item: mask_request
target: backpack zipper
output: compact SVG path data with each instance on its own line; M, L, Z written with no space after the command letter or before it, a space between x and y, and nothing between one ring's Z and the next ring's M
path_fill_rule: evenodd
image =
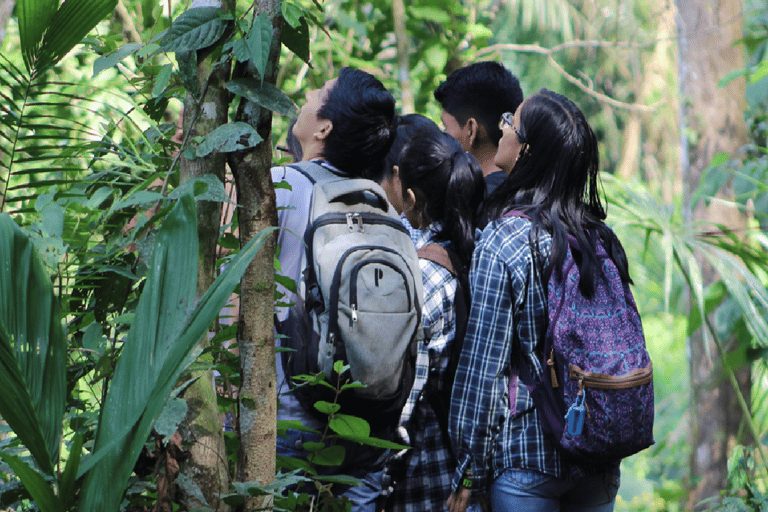
M412 301L412 296L408 280L406 275L389 262L380 258L375 258L356 263L351 272L352 277L350 281L350 292L349 299L351 310L351 318L353 322L357 321L357 277L361 269L364 265L376 263L383 265L390 268L402 277L405 286L408 299L408 310L410 311L413 306ZM390 252L388 248L382 248L380 249L385 249Z
M644 368L634 370L624 375L618 376L614 376L603 374L584 371L579 367L573 364L569 364L569 379L579 381L581 388L587 387L595 389L607 389L611 390L626 389L650 383L652 379L652 364L650 361L648 366Z
M390 226L408 235L407 230L400 221L380 214L360 212L362 213L330 213L322 215L315 220L312 226L312 232L328 224L341 224L346 225L352 229L355 223L362 228L363 224L382 224Z

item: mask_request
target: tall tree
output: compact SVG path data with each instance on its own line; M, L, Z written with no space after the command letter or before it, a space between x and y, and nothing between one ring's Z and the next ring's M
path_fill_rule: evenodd
M743 222L738 212L722 201L713 201L708 208L705 204L690 204L691 191L698 187L702 174L717 153L725 152L735 157L738 151L747 141L747 130L743 116L745 109L745 80L733 80L724 88L717 85L734 68L742 67L744 60L740 47L733 44L743 36L741 2L729 0L677 0L680 39L679 80L682 110L682 133L689 135L682 142L682 163L690 220L738 228ZM733 424L729 420L729 406L732 399L730 383L724 376L712 339L700 330L690 338L690 357L693 431L692 435L691 476L694 487L689 497L689 507L693 508L703 499L717 495L726 485L729 438ZM702 264L704 285L712 282L713 272ZM718 193L723 197L730 197L733 192L725 188Z
M273 320L275 287L274 282L274 261L276 246L275 232L242 278L238 338L241 361L241 385L239 389L239 406L238 429L240 436L239 463L237 479L242 482L270 483L275 477L276 415L277 406ZM272 111L243 96L238 107L235 121L244 122L254 127L263 140L256 147L233 153L228 160L236 181L239 209L238 213L241 247L264 229L277 224L277 210L271 176L272 148L271 139ZM254 28L262 18L262 44L268 47L266 62L258 63L252 60L235 69L234 78L244 80L263 89L275 84L278 70L283 19L280 0L257 0L254 4ZM271 496L266 496L250 500L248 509L261 510L271 507Z
M187 417L180 427L182 437L189 447L189 457L182 467L182 472L193 480L201 490L207 503L216 510L227 510L219 496L229 491L229 471L222 423L220 419L213 371L209 368L192 372L196 380L183 392L188 408ZM197 63L193 79L195 87L187 90L183 114L183 129L186 139L208 136L228 121L228 94L225 85L229 77L229 59L221 59L216 51L223 42L217 39L208 47L197 50L193 59L193 52L182 53L177 58L189 60L192 67ZM215 266L221 216L221 202L201 200L196 203L198 223L199 256L197 293L200 298L213 282L217 273ZM186 181L210 174L223 183L226 171L226 154L215 151L207 155L192 159L182 156L180 160L180 180ZM193 494L185 497L190 505L203 506ZM206 336L201 343L203 349L209 344ZM189 8L196 8L201 3L196 1ZM168 480L173 475L164 475Z

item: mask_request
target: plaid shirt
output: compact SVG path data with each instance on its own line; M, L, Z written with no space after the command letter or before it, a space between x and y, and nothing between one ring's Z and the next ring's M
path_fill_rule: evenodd
M476 245L470 276L472 303L466 335L454 385L450 416L450 430L454 445L458 447L458 465L453 475L452 488L456 490L464 473L470 473L474 488L482 492L506 468L532 469L561 479L568 476L556 448L544 438L533 403L525 387L516 378L518 365L529 364L539 370L540 366L533 352L542 327L547 321L547 287L541 281L529 245L530 221L509 216L489 224ZM540 240L541 250L548 254L552 238L545 234ZM510 406L510 394L517 399Z
M442 378L450 357L450 351L455 334L455 317L453 309L454 299L457 288L457 281L444 267L425 259L420 259L424 288L424 300L422 310L422 321L425 332L425 343L418 347L415 382L401 417L398 433L402 441L410 445L412 449L402 454L406 469L405 477L395 486L392 495L392 511L410 512L444 510L446 501L450 494L451 477L456 466L448 446L449 440L444 436L435 412L425 397L424 388L429 379L436 379L439 387L443 387ZM418 249L432 242L433 230L423 230L415 244Z

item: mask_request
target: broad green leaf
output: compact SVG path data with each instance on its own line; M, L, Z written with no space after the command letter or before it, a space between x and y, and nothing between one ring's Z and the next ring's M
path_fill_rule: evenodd
M324 414L331 415L335 413L340 409L340 405L331 403L324 401L319 401L314 404L315 409L319 411Z
M342 485L356 486L361 485L362 482L358 479L351 476L345 475L323 475L315 477L316 480L328 483L334 483Z
M409 14L414 18L428 20L440 24L448 24L451 20L450 15L443 9L425 6L422 7L418 6L412 6L408 7Z
M282 115L290 117L294 116L297 112L297 107L280 89L269 83L247 78L240 78L229 81L226 85L227 90L237 95L242 96L251 101L267 109Z
M83 442L83 434L75 434L73 441L64 471L61 478L59 487L60 491L59 495L63 497L64 500L69 502L66 508L68 508L76 498L76 493L75 484L82 454Z
M253 127L247 123L241 122L231 122L218 127L204 138L203 142L198 147L195 153L196 157L203 157L215 151L224 152L232 152L256 146L262 139Z
M299 6L293 3L288 1L284 1L282 7L282 13L285 20L287 24L294 28L298 27L304 17L304 10Z
M128 56L133 54L142 49L142 45L138 43L127 43L111 53L99 57L94 61L93 68L92 79L104 70L113 67Z
M169 199L178 199L188 193L192 193L196 200L204 200L222 202L230 202L231 200L224 187L223 183L213 174L206 174L191 180L186 180L169 194Z
M30 451L41 469L49 474L53 474L53 462L57 459L66 390L65 379L66 343L60 319L60 311L50 280L31 241L6 213L0 216L0 298L0 349L3 353L0 359L0 381L3 391L0 395L0 413Z
M379 438L367 436L345 435L340 437L343 439L357 443L378 448L398 450L410 449L410 447Z
M337 466L343 463L346 452L345 447L338 445L333 445L310 455L308 460L314 464L326 466Z
M254 23L245 39L246 44L250 55L251 61L258 72L259 79L263 80L268 62L273 30L270 18L265 14L261 14L254 19Z
M155 83L152 90L152 97L157 98L162 96L170 80L173 68L170 64L167 64L162 67L155 80Z
M299 24L295 27L288 23L284 25L281 34L281 43L287 48L295 54L303 61L311 66L310 62L310 38L309 27L306 18L302 17Z
M4 462L10 466L14 474L19 478L26 489L41 512L60 512L65 510L59 498L54 492L51 486L41 475L18 458L12 455L0 452L0 457Z
M188 409L187 403L183 399L175 398L168 401L157 420L155 421L154 428L161 437L165 439L171 437L178 429L179 424L183 421L187 413Z
M201 7L199 8L192 8L185 11L175 19L165 36L160 42L160 47L166 52L188 52L206 48L219 40L226 28L226 22L222 17L223 12L219 8L211 7Z
M196 296L197 246L196 212L193 198L188 195L179 200L165 219L157 235L146 281L126 343L118 362L103 408L96 439L94 457L96 461L89 464L79 506L80 511L117 510L136 461L155 422L182 373L196 358L195 348L230 296L250 262L273 230L265 230L247 244L231 261L194 308L192 302Z
M371 431L369 423L364 419L349 415L343 414L335 414L329 421L329 427L339 435L346 436L369 437Z

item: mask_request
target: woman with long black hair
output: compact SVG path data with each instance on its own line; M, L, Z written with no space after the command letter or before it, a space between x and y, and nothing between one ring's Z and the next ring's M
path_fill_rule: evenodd
M575 238L580 249L580 290L585 297L592 297L596 276L600 276L596 247L598 238L617 268L623 282L630 282L625 253L617 237L605 223L606 214L599 195L597 138L580 110L568 98L545 89L525 100L514 114L503 114L500 124L504 132L494 162L510 175L486 202L490 221L476 245L470 275L472 303L466 335L453 390L450 418L451 435L459 454L448 507L452 512L463 511L471 494L489 491L493 511L588 511L611 512L619 485L619 464L597 467L565 459L551 440L544 435L535 406L526 387L515 377L520 369L537 369L536 348L543 336L548 320L547 287L551 273L560 269L568 251L568 236Z

